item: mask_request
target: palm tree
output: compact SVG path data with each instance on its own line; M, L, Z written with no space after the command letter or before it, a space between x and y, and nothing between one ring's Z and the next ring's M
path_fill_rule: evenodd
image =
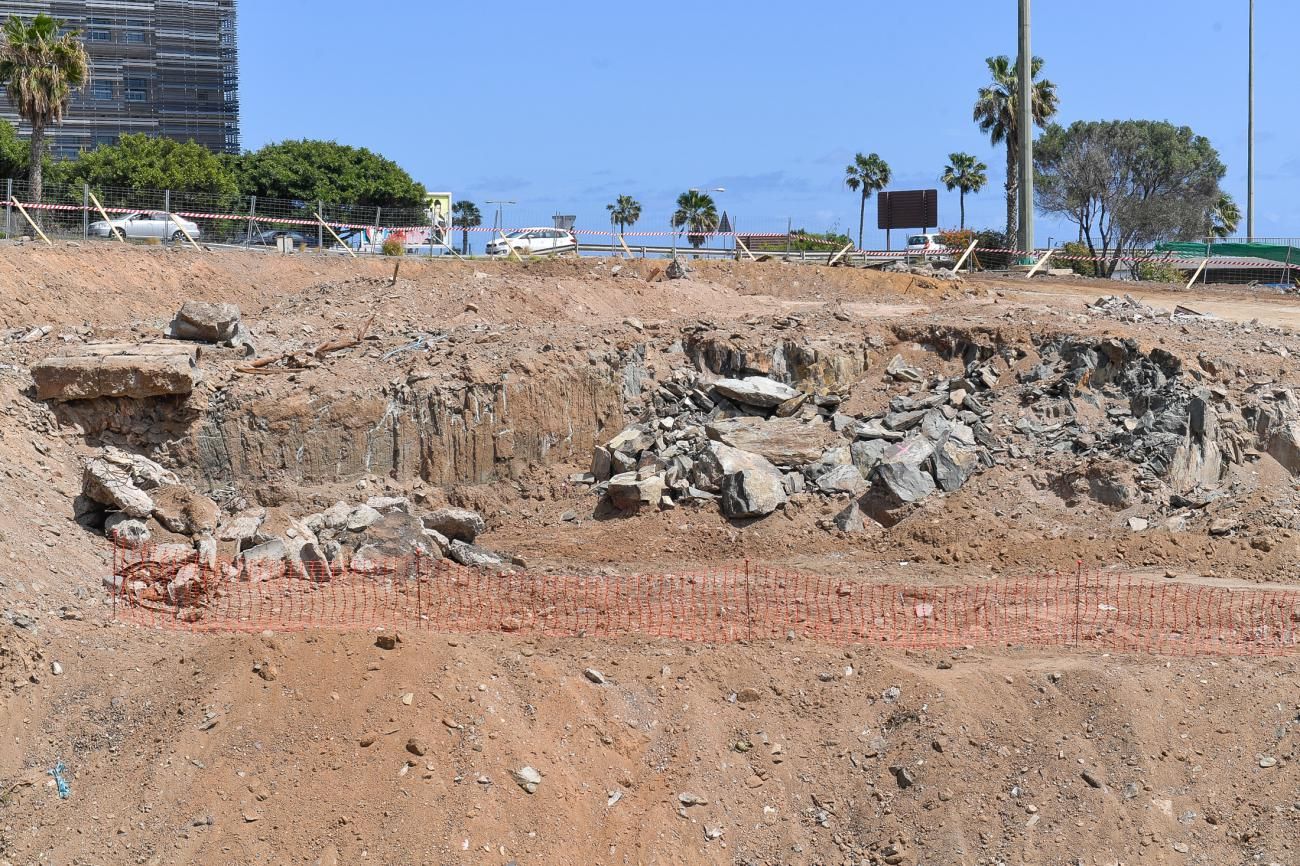
M949 162L940 179L949 191L960 189L960 229L964 230L964 198L967 193L978 193L987 183L987 165L980 161L974 156L966 153L957 152L949 154Z
M1210 224L1210 236L1219 239L1224 239L1232 236L1237 231L1241 218L1240 210L1232 197L1226 192L1221 194L1209 212Z
M453 221L454 226L459 227L462 231L462 255L469 255L469 229L480 226L482 222L482 217L479 209L476 204L468 200L455 201L452 207Z
M706 238L706 234L717 229L719 219L714 200L709 194L696 190L690 190L679 195L676 201L676 209L671 220L672 227L676 229L686 228L689 232L688 239L692 246L698 249Z
M611 224L618 225L620 235L622 235L626 227L634 225L640 219L642 207L640 202L627 195L619 195L614 203L606 205L610 215Z
M879 191L889 184L891 177L891 170L886 162L873 152L867 156L857 152L853 162L845 170L845 185L852 191L861 191L858 248L862 249L865 214L865 203L872 193Z
M9 101L31 126L29 174L29 194L34 202L40 202L42 194L42 159L46 127L51 123L61 122L72 92L84 83L88 74L89 60L76 31L60 33L65 23L44 14L39 14L26 23L17 15L11 15L5 23L0 38L0 81L4 81Z
M973 112L973 117L981 131L989 134L992 144L1005 143L1007 155L1006 203L1007 207L1007 234L1009 239L1014 238L1017 232L1018 159L1019 133L1017 126L1018 82L1017 66L1005 55L987 58L986 63L993 82L980 88ZM1059 104L1055 84L1049 80L1033 81L1031 112L1034 124L1040 127L1056 114ZM1033 57L1031 63L1031 79L1037 79L1044 62L1040 57Z

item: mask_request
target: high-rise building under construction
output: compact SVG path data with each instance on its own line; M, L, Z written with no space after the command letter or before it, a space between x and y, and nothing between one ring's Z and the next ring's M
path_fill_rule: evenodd
M14 14L27 18L46 12L80 32L91 63L89 80L73 96L62 124L49 127L47 134L53 156L66 159L131 132L194 141L216 152L240 152L236 20L236 0L0 0L0 21ZM28 129L0 90L0 117L18 125L24 136Z

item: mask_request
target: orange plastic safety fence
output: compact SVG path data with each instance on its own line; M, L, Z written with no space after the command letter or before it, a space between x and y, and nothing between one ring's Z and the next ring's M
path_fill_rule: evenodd
M423 557L355 561L345 570L314 562L287 570L284 561L265 563L200 562L193 551L173 545L115 550L113 601L116 618L149 626L196 631L238 631L377 628L427 629L450 633L501 632L524 635L609 637L632 635L715 643L796 636L827 641L921 649L972 646L1074 647L1184 655L1274 655L1300 652L1300 591L1256 590L1152 581L1109 572L1048 573L954 586L871 583L746 566L699 573L607 577L518 573L497 575Z

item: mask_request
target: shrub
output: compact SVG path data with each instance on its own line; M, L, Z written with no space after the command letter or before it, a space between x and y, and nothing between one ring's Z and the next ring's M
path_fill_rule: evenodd
M1087 244L1075 241L1062 244L1059 255L1053 257L1053 261L1059 261L1079 275L1090 277L1099 276L1098 263L1090 258L1092 253ZM1062 256L1071 257L1083 257L1087 260L1071 258L1061 258Z
M1016 245L1014 241L1009 241L1004 231L990 230L975 231L974 238L979 242L974 254L981 269L1006 269L1019 259L1014 253L992 252L992 250L1014 249Z
M1186 281L1186 277L1180 269L1170 262L1164 261L1150 261L1146 262L1139 262L1135 271L1138 280L1143 281L1170 283L1182 283Z
M975 237L975 231L968 229L944 230L937 233L938 242L947 248L954 251L954 255L960 255Z
M383 256L404 256L405 248L403 240L395 236L390 236L384 240L381 249Z

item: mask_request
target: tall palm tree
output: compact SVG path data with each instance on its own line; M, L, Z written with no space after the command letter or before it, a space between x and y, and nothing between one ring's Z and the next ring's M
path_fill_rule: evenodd
M1209 214L1210 222L1210 236L1219 239L1225 239L1236 233L1241 219L1241 212L1235 201L1227 192L1220 194Z
M685 228L689 231L688 239L692 246L698 249L703 244L707 233L716 230L719 220L714 200L709 194L696 190L690 190L679 195L676 201L676 209L670 222L675 229Z
M458 200L452 205L453 225L462 229L462 255L468 255L469 249L469 229L480 226L482 222L481 212L474 202L467 200Z
M949 191L960 189L960 229L964 230L964 198L967 193L977 193L987 184L987 165L980 161L973 155L961 152L957 152L949 154L949 162L940 179Z
M629 195L619 195L615 202L606 206L610 214L611 224L618 225L620 236L624 232L626 227L634 225L641 216L642 204Z
M38 14L27 23L17 15L11 15L0 32L0 81L4 82L10 103L31 126L29 174L29 193L37 203L42 197L42 157L44 150L46 126L61 122L72 92L86 81L90 62L76 31L60 32L65 23L44 14Z
M880 191L890 183L891 171L887 163L874 152L866 156L859 152L855 155L854 162L846 167L844 184L851 190L861 192L858 248L862 249L865 212L865 203L872 193Z
M1006 194L1008 239L1013 239L1017 233L1018 160L1019 134L1017 119L1018 93L1018 77L1017 64L1004 55L986 58L986 62L992 81L979 90L972 116L982 132L989 134L991 142L995 145L1005 142L1007 169ZM1032 87L1031 114L1035 125L1041 127L1057 112L1059 105L1055 84L1048 80L1034 80ZM1040 57L1033 57L1031 61L1031 79L1037 79L1044 62Z

